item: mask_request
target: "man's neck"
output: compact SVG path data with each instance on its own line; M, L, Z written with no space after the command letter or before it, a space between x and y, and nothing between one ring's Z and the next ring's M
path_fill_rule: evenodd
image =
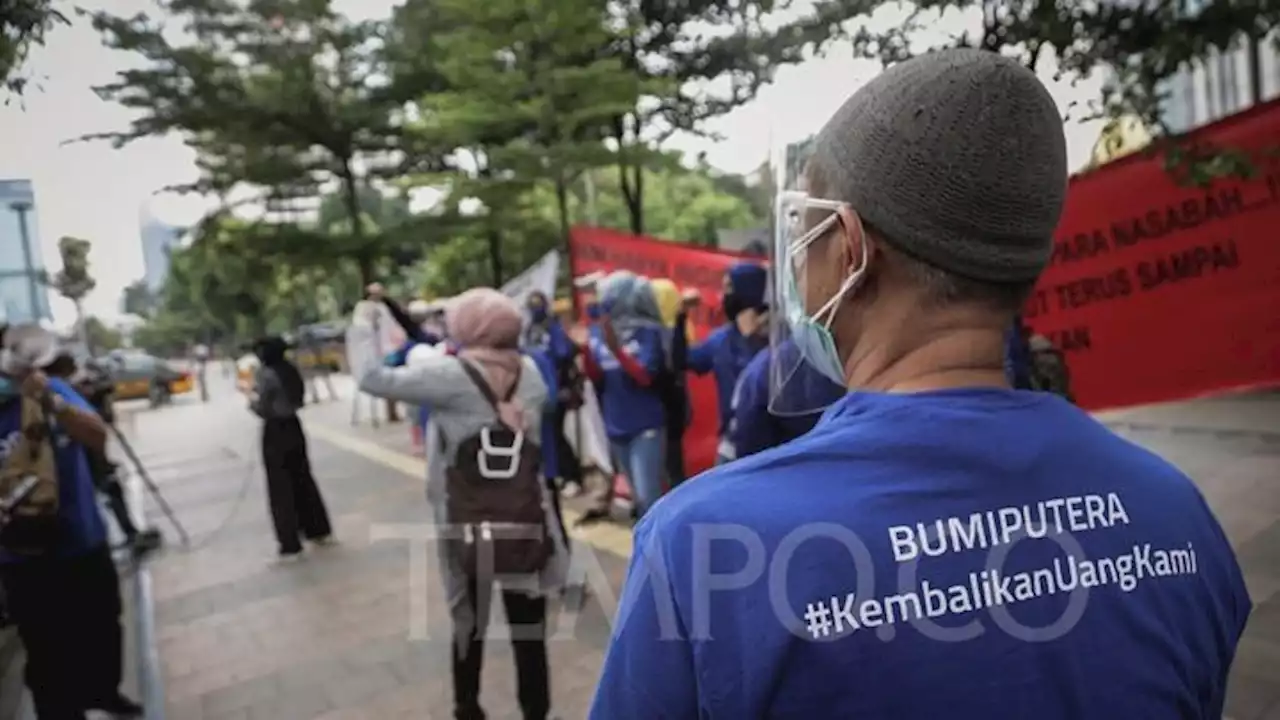
M964 324L878 343L860 343L846 361L847 384L850 389L898 393L907 393L967 387L985 387L1008 388L1009 384L1004 371L1004 333L986 323L978 324Z

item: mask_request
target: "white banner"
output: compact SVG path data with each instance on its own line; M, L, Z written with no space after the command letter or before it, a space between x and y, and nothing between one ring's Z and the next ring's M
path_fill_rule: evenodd
M613 469L605 427L593 389L588 381L585 388L583 407L579 410L567 413L562 431L578 453L581 464L588 467L596 467L612 480ZM554 301L560 263L560 251L552 250L527 269L504 285L501 291L514 299L523 308L530 292L541 291L550 303ZM579 431L578 423L580 416L583 421ZM583 446L577 448L579 437Z
M528 295L532 292L541 291L550 303L554 298L557 278L560 266L560 252L553 249L528 268L502 286L501 291L514 299L523 308L526 303Z

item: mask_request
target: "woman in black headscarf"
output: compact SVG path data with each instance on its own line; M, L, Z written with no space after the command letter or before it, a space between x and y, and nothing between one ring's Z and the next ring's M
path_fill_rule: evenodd
M280 337L269 337L256 342L254 350L261 362L256 377L249 407L264 420L262 447L270 508L278 541L281 560L300 557L302 550L302 537L319 544L331 542L331 526L325 505L311 471L305 436L296 412L304 405L305 385L299 370L286 357L287 344Z

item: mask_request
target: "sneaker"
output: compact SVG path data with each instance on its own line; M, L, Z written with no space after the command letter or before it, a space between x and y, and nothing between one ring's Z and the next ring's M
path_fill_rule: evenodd
M583 491L581 485L578 483L565 483L561 490L562 496L566 498L573 498L581 495Z
M157 549L162 545L163 539L159 530L153 528L149 528L139 532L129 543L132 551L137 556L143 556Z
M299 550L298 551L288 552L279 552L275 559L275 564L292 564L300 561L303 557L303 551Z
M311 543L317 546L324 547L331 547L337 545L338 543L337 539L332 535L328 535L318 538L310 539Z

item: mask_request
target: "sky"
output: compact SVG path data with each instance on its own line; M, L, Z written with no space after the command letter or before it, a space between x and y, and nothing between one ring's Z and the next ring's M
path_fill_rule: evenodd
M98 98L91 88L110 81L131 62L127 55L104 48L88 23L77 18L72 26L56 28L45 47L34 50L25 69L36 79L22 99L0 107L0 179L30 178L34 186L43 254L51 273L58 270L57 239L68 234L93 241L90 264L98 285L86 302L86 311L110 321L118 318L122 288L143 276L139 218L144 209L159 220L181 226L191 225L214 205L209 199L158 192L164 187L196 180L195 155L176 137L143 139L118 150L103 142L67 142L86 134L126 128L130 117L127 110ZM674 137L666 146L692 154L705 152L710 165L727 173L752 172L784 143L803 139L817 130L847 97L879 71L878 63L852 60L849 46L836 46L821 57L778 70L774 82L762 89L754 100L708 125L720 138ZM1100 129L1098 123L1067 123L1068 156L1074 170L1084 166ZM1098 83L1087 81L1074 88L1051 80L1051 64L1040 73L1061 106L1098 96ZM339 9L355 17L387 17L396 0L335 0ZM153 9L149 0L88 0L80 6L124 15ZM939 20L934 40L965 29L975 18L953 14ZM52 302L56 323L67 324L75 317L70 303L55 295ZM894 21L894 11L876 21Z

